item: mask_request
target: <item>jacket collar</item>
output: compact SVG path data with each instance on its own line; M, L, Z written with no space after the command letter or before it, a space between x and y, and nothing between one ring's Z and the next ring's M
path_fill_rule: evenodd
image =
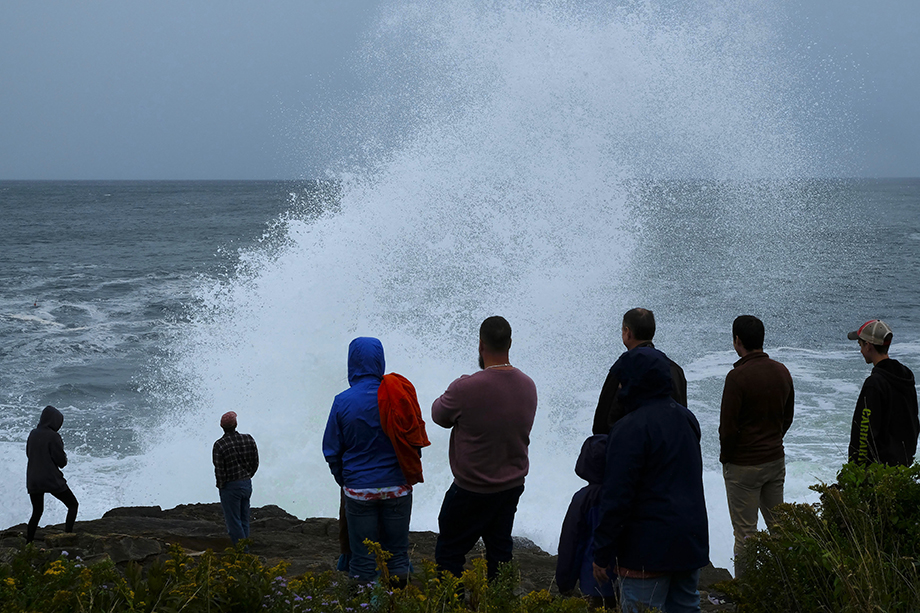
M743 364L756 359L765 358L770 356L761 349L759 350L755 350L750 352L740 359L733 364L733 367L738 367Z

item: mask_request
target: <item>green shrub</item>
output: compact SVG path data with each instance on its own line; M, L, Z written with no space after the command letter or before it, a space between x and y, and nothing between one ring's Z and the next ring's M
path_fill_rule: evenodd
M753 613L783 611L870 612L920 611L920 467L892 467L876 464L865 467L846 463L838 475L838 483L829 485L823 483L810 487L821 495L816 505L782 504L774 512L776 523L770 533L761 532L746 541L741 557L748 570L745 575L720 586L739 603L738 610Z
M136 565L129 565L123 574L109 561L91 565L63 556L53 559L30 544L21 549L8 564L0 564L0 613L39 611L45 613L72 612L195 613L200 612L337 613L466 613L471 610L480 613L589 613L586 600L557 598L545 590L518 596L519 574L513 564L503 566L496 580L486 581L486 561L477 558L461 578L439 573L432 561L421 561L409 584L398 587L387 578L367 584L357 583L337 572L311 573L287 579L287 563L264 567L256 556L245 553L243 542L219 555L209 551L193 558L176 545L170 548L168 559L144 571ZM386 552L371 544L378 557L378 566L385 567Z

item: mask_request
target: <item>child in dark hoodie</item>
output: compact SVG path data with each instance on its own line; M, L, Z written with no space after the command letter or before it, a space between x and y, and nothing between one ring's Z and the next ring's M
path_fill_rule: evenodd
M576 475L588 481L587 485L574 494L563 523L558 550L556 581L560 592L564 594L573 592L578 580L582 594L591 598L592 607L616 608L616 592L611 581L599 586L593 575L593 532L599 520L599 503L606 467L607 434L598 434L590 437L584 442L575 467Z
M63 423L63 415L55 407L48 405L42 412L38 426L29 433L26 451L28 459L27 472L27 490L30 496L33 512L28 524L26 543L31 543L34 539L38 524L43 512L44 494L49 493L66 505L68 510L65 528L65 532L72 532L78 509L78 502L66 482L60 469L67 465L67 457L64 451L62 438L58 432Z

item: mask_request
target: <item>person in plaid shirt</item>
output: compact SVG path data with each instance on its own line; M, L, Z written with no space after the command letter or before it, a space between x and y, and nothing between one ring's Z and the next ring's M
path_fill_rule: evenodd
M248 538L250 533L250 500L252 492L251 479L258 469L259 461L257 446L251 435L237 432L237 414L231 410L221 417L220 424L224 431L223 436L214 443L212 453L216 482L229 535L234 545L241 539Z

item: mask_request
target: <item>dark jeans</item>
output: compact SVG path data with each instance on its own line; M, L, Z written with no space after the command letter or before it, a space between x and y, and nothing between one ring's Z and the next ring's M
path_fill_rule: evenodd
M53 496L62 502L66 506L68 510L65 527L65 532L73 532L73 528L78 510L78 502L69 487L64 490L59 492L48 492ZM31 493L30 496L33 512L28 523L26 542L31 543L34 539L37 528L44 509L44 492L38 493Z
M436 544L435 558L439 569L450 572L459 578L462 573L467 554L481 537L485 545L488 574L490 580L497 575L498 564L512 561L513 542L511 535L518 502L524 490L523 485L500 492L485 494L468 491L453 484L445 494L438 520L440 532Z
M248 538L250 534L250 500L252 492L251 478L226 483L219 491L220 500L229 536L234 544L244 538Z
M397 577L405 577L409 571L409 530L412 502L412 493L402 497L382 500L356 500L345 496L345 506L351 555L349 570L351 575L365 581L373 580L377 576L375 556L369 553L363 541L367 539L379 543L384 550L393 555L386 564L390 575Z
M620 578L620 600L623 613L638 613L652 609L672 613L700 613L700 599L698 588L700 569L670 573L652 579L640 579Z

